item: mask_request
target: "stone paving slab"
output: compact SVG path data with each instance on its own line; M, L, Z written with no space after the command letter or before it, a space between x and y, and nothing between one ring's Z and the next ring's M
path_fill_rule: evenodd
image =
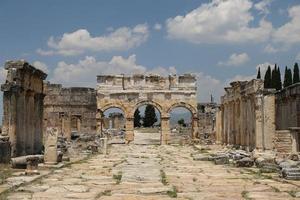
M160 199L164 200L175 199L195 200L228 199L232 200L239 199L270 199L274 200L281 199L295 199L292 195L299 191L298 182L283 182L275 180L271 178L257 175L254 170L243 169L222 165L215 165L211 162L207 161L195 161L191 155L199 152L191 146L172 145L166 146L151 145L121 144L113 144L109 150L109 155L96 155L88 160L71 165L66 168L59 169L36 182L20 187L13 191L7 194L7 199L34 199L38 200L43 199L55 200L60 199L89 199L112 200L156 200Z

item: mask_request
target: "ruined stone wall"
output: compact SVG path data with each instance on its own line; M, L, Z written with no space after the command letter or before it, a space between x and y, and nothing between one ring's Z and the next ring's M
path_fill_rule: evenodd
M5 67L7 71L7 77L5 83L1 86L1 90L4 92L3 97L3 123L2 136L8 136L11 146L11 156L17 156L41 153L42 149L43 117L43 102L44 98L43 87L43 81L48 75L34 67L25 61L21 60L19 61L10 61L6 62Z
M191 111L193 118L193 135L195 136L198 132L197 108L196 93L196 80L195 76L189 74L180 76L172 75L168 77L163 77L156 75L135 75L131 76L117 75L118 76L102 75L97 77L97 106L99 114L98 115L98 128L102 127L101 122L102 114L106 109L115 107L120 109L124 112L126 124L126 137L127 141L133 141L133 122L135 110L140 106L150 104L156 107L159 111L161 115L162 135L162 143L166 143L170 134L169 121L171 108L180 107L184 107Z
M215 121L216 123L216 113L218 109L218 105L215 103L198 103L197 108L198 106L198 122L199 132L202 133L212 134L215 130L216 126Z
M279 130L286 130L290 127L300 127L300 83L299 83L292 85L276 93L276 129Z
M275 126L275 98L274 91L267 91L263 89L263 80L254 80L250 81L242 81L232 82L230 87L225 88L226 94L221 99L221 119L221 123L222 143L243 146L251 150L255 148L262 149L270 149L274 148Z
M45 109L44 115L45 127L57 127L60 134L64 134L69 140L71 136L71 132L86 133L96 133L96 113L97 109L96 104L96 91L92 88L82 88L78 87L64 88L59 84L55 84L45 83L45 92L44 111Z

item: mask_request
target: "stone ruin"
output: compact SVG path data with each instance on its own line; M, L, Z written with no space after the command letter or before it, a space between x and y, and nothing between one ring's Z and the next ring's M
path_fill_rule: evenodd
M207 158L208 157L198 159L205 159L214 160L223 164L230 163L230 159L238 166L248 167L255 164L261 171L272 172L279 172L281 177L294 180L300 180L300 125L300 84L298 83L290 86L279 91L264 89L263 81L255 79L251 81L240 81L232 82L230 87L225 88L226 94L221 97L221 109L216 115L216 140L220 143L234 148L226 148L221 152L213 157ZM248 152L241 150L246 149Z
M209 103L198 103L197 107L198 111L198 121L199 133L200 131L202 137L200 138L203 143L207 144L211 144L216 141L215 135L216 131L216 115L219 109L219 105L217 103L211 102Z
M264 89L263 82L264 81L255 79L251 81L239 81L231 83L231 87L225 88L226 93L221 99L221 108L216 117L217 134L216 135L217 141L222 144L229 144L243 147L249 150L259 149L260 150L271 150L275 149L279 154L287 154L300 151L300 85L299 83L293 85L276 92L275 90Z
M273 142L275 134L275 91L265 90L263 88L263 80L255 80L249 81L240 81L232 82L230 87L225 88L226 94L221 97L221 103L220 116L218 119L217 126L219 126L218 139L222 143L241 146L249 150L257 149L266 150L271 150L274 146Z
M1 85L1 90L4 92L3 97L3 118L1 138L8 137L7 141L10 143L11 151L9 156L13 157L41 153L43 149L42 136L43 138L43 100L45 95L43 89L44 88L43 81L48 75L26 62L27 61L12 61L6 62L5 67L7 71L7 77L5 83ZM1 147L3 143L3 139L1 143ZM8 152L8 149L3 151Z
M49 127L57 127L59 134L66 138L67 140L71 140L72 134L96 134L96 112L97 108L96 101L96 91L92 88L77 87L63 88L61 84L54 84L46 83L44 91L46 95L44 101L44 131Z
M142 105L152 105L160 111L161 119L161 144L168 144L170 132L169 120L170 118L170 111L176 107L186 107L192 114L192 124L193 132L190 138L195 138L199 135L198 128L197 110L196 89L196 77L189 74L180 76L172 75L168 77L163 77L156 75L135 75L131 76L119 75L111 76L113 75L101 75L97 77L97 126L99 131L101 131L103 127L103 113L110 108L118 108L122 110L125 116L125 138L127 142L134 141L134 127L133 123L135 110Z

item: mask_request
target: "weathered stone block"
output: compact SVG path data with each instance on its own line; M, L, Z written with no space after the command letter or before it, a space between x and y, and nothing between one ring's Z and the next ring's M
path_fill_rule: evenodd
M246 157L244 158L243 158L239 160L236 161L236 166L239 167L252 167L254 164L254 160L250 158Z

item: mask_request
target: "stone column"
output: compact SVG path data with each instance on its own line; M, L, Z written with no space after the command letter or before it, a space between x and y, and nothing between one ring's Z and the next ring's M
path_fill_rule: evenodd
M264 112L263 103L263 95L261 94L259 94L255 96L254 104L255 116L255 140L256 148L260 149L264 149L264 146L263 127L264 129L263 122L264 115L263 110Z
M1 135L6 136L8 136L9 132L9 118L10 112L9 110L10 106L9 108L10 102L10 95L11 93L7 91L5 91L3 95L3 112L2 127L2 131Z
M40 153L42 149L43 133L43 101L44 95L42 94L35 94L34 99L34 126L34 154Z
M169 120L171 118L167 117L161 117L161 144L163 145L168 144L170 137L169 139L170 135L170 131Z
M17 94L14 92L10 93L7 94L10 94L10 104L9 108L10 108L8 119L9 117L9 130L8 132L9 138L11 145L11 149L12 157L17 156L17 131L16 127L17 123Z
M35 126L34 124L36 123L34 119L34 94L32 91L28 91L26 95L27 100L26 104L26 111L25 115L26 121L26 125L25 123L26 129L25 135L26 141L25 145L26 151L25 149L26 155L31 154L33 154L34 142L34 131L35 133L34 126Z
M194 114L194 117L192 119L192 139L194 139L199 138L199 132L198 123L198 119L197 114Z
M232 102L229 102L229 133L228 131L229 135L229 139L228 137L229 144L233 144L233 107Z
M98 109L96 115L96 132L101 135L102 135L103 123L103 118L104 116L102 111Z
M264 116L263 121L263 134L262 132L263 140L263 145L264 149L271 150L274 148L274 143L273 143L275 136L275 128L276 130L275 123L275 105L275 95L273 94L268 94L263 97L263 112Z
M47 128L45 136L45 147L44 162L47 164L56 164L57 162L57 145L58 129L53 127L47 127Z
M246 138L245 124L246 120L245 113L245 100L243 97L240 101L240 121L239 119L240 125L240 142L242 146L245 146L246 144L245 140Z
M228 143L228 135L227 137L228 133L228 106L225 102L224 107L223 122L223 128L224 126L223 133L223 143L226 144Z
M65 114L63 117L63 131L64 137L66 137L69 142L71 139L71 116L69 114Z
M77 122L77 130L79 134L81 131L81 117L79 116L78 115L76 120L77 120L76 124Z
M130 118L128 116L126 119L125 125L126 123L126 128L125 139L127 143L128 143L134 140L134 118Z

